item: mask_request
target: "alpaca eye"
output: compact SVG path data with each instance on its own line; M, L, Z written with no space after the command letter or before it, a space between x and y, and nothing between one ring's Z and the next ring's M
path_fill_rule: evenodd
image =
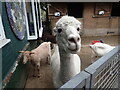
M62 29L58 29L58 33L61 33L62 31Z
M80 31L80 28L77 28L77 31Z

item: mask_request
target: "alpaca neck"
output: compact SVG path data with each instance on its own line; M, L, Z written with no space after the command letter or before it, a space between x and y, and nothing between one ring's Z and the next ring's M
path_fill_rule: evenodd
M76 61L77 60L79 59L76 59L75 61L75 55L77 54L72 54L65 51L64 49L60 48L59 47L60 57L60 75L59 73L61 81L64 83L71 79L71 77L75 76L78 72L78 68L76 72ZM77 62L78 63L80 61Z

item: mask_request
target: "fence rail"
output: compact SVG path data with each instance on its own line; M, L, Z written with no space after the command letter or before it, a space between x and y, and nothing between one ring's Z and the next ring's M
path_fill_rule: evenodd
M86 89L96 88L96 90L100 88L118 88L118 82L120 79L120 78L117 77L120 77L119 75L120 63L120 46L117 46L117 47L99 59L88 67L83 71L81 72L66 83L58 89L60 90L64 88L68 88L72 89L79 88L85 89L88 88Z
M80 87L85 88L89 88L90 86L89 81L90 83L90 74L89 74L84 71L83 71L74 77L69 81L63 85L60 89L64 88L68 88L72 89L77 88L82 88Z

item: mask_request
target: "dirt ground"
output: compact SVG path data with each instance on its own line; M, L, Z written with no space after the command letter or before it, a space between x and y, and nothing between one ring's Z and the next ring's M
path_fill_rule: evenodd
M117 46L119 44L118 41L119 41L118 38L120 38L120 36L103 36L101 37L81 37L82 39L82 46L81 51L79 55L80 56L82 65L81 68L83 70L90 65L92 60L94 61L98 59L96 59L91 57L92 56L92 52L90 48L86 46L90 45L92 40L98 40L102 39L105 43L113 46ZM29 75L27 79L27 81L25 87L26 88L53 88L52 77L52 75L51 66L46 64L47 63L43 62L41 63L40 72L40 78L34 77L32 77L32 75L33 71L30 69Z

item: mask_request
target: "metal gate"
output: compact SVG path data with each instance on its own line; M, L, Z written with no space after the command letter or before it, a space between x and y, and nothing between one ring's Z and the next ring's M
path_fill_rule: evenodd
M88 67L83 71L79 73L79 74L74 77L69 81L66 83L61 87L59 89L67 88L72 89L78 88L87 89L95 88L96 90L100 88L118 88L118 82L120 79L119 73L120 67L120 46L117 46L117 47L99 59Z

